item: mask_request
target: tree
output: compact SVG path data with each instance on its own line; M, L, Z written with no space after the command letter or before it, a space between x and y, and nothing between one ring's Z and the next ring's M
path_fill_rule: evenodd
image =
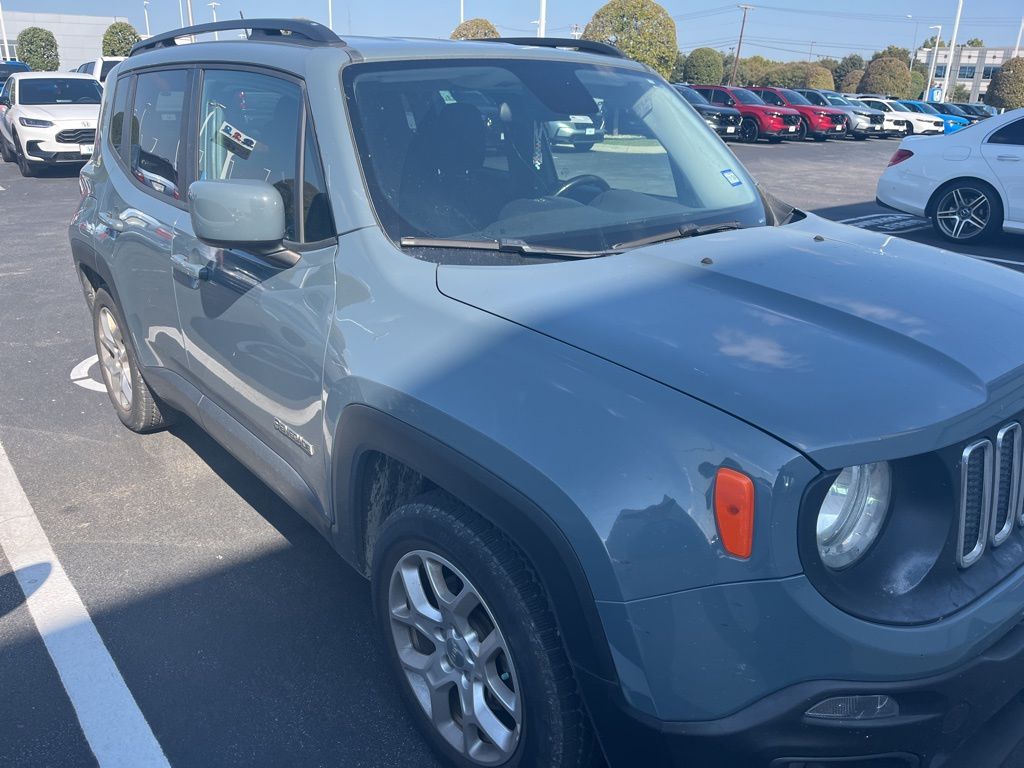
M677 51L676 60L671 73L669 80L675 83L684 81L685 77L685 66L687 58L683 52Z
M758 55L739 60L735 85L749 86L770 84L768 74L780 63Z
M716 50L704 47L698 48L691 52L686 61L685 72L687 82L698 84L718 84L722 82L724 73L724 64L722 55Z
M803 87L814 89L834 90L835 86L835 82L832 74L830 70L821 66L810 65L806 69L805 81Z
M859 54L851 54L844 57L833 72L833 76L836 82L843 82L852 71L863 71L865 67L865 61Z
M827 69L834 75L835 71L841 62L833 57L823 57L818 60L818 65Z
M454 40L497 38L501 36L495 26L489 20L482 18L473 18L460 23L452 32L450 38Z
M585 39L608 43L616 46L631 58L651 67L664 77L669 77L677 61L678 47L675 22L663 7L652 0L611 0L598 9L582 33Z
M1017 57L1007 60L994 74L984 98L986 104L996 107L1010 110L1024 107L1024 57Z
M907 92L910 87L910 70L904 60L884 57L872 60L867 66L863 77L857 89L857 93L874 93L899 96Z
M858 69L847 73L843 80L839 82L839 88L842 93L853 93L857 92L862 78L864 74L864 70Z
M918 99L923 96L926 85L926 77L920 71L912 70L910 80L910 85L906 94L906 98L913 99Z
M954 88L949 99L950 101L958 103L970 101L970 90L962 84L958 83Z
M947 47L947 43L936 36L932 36L924 41L922 45L923 48L931 48L936 47L936 41L937 43L937 47L942 48Z
M972 38L967 41L966 46L969 47L984 47L985 45L984 41L979 38Z
M17 36L15 44L19 59L27 64L35 71L57 71L60 65L57 44L54 35L48 30L38 27L27 27Z
M133 45L141 40L140 36L132 25L126 22L114 22L105 31L102 41L102 55L114 57L128 56Z

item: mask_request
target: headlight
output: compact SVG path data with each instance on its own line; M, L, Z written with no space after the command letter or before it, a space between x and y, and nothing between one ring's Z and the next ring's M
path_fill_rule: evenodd
M770 111L766 114L771 117L776 118L781 118L782 116L782 112Z
M55 123L45 120L34 119L23 117L19 117L20 124L25 127L42 128L52 127Z
M817 547L822 561L827 567L837 570L852 565L866 553L878 536L888 511L891 487L891 473L888 463L883 462L844 468L830 488L820 508L816 524Z

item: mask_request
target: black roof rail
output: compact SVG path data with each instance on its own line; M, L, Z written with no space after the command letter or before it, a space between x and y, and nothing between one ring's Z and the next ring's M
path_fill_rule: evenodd
M476 38L470 41L475 42L490 42L517 45L567 49L619 58L628 58L620 49L610 44L582 39L542 37L500 37L498 38Z
M328 44L345 44L330 28L312 21L295 19L275 19L234 19L196 25L178 29L150 37L135 44L131 49L130 56L146 51L175 46L177 38L207 33L236 30L247 30L249 39L261 38L282 41L292 40Z

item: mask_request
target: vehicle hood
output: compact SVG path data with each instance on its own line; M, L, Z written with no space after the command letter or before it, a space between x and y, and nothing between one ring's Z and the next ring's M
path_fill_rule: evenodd
M697 112L702 115L718 114L719 115L729 115L740 116L740 111L734 108L716 105L712 105L696 104L698 105L693 105Z
M917 454L963 440L1024 408L1024 274L928 246L844 226L811 216L801 222L776 228L756 228L664 243L605 258L527 266L439 266L438 287L443 294L588 352L719 408L787 442L826 468Z
M766 104L748 104L738 103L736 108L742 112L744 109L762 112L778 112L784 115L790 114L793 115L799 115L798 111L791 107Z
M89 126L80 127L95 127L101 105L63 104L56 105L25 105L19 106L20 116L31 118L44 119L56 122L66 122L70 121L83 122L89 122Z

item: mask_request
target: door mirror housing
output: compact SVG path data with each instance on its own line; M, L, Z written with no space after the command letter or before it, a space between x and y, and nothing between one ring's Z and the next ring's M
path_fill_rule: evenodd
M257 180L226 180L222 181L196 181L189 186L188 205L193 232L200 241L210 246L222 248L239 248L269 257L279 252L289 253L282 245L285 234L285 205L280 193L273 185Z

